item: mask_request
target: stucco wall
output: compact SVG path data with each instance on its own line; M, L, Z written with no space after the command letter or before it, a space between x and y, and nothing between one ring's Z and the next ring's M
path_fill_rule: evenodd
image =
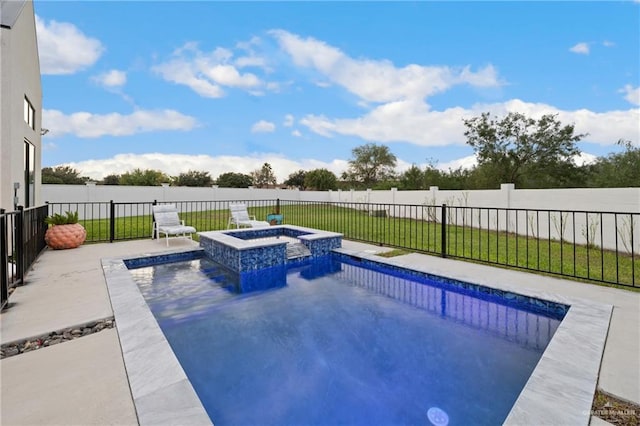
M426 205L441 205L523 209L620 212L640 213L640 188L609 188L547 189L514 189L512 185L504 184L499 190L447 191L434 187L425 191L372 190L358 191L307 191L276 189L238 188L223 188L209 187L203 188L160 186L149 187L96 185L61 185L43 184L42 189L42 201L57 202L107 202L111 200L118 202L187 201L242 200L269 200L279 198L284 200L307 201Z
M33 1L27 1L12 28L0 28L0 207L13 211L13 182L20 182L19 197L19 204L24 204L25 185L24 172L24 143L25 139L34 145L36 153L35 164L36 175L35 196L35 206L43 202L40 190L41 156L42 152L41 139L42 93L38 52L37 47ZM35 130L31 129L24 120L23 106L25 94L35 109Z

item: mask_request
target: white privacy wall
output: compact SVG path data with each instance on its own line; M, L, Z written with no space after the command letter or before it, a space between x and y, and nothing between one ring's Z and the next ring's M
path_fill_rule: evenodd
M630 253L632 235L634 252L640 253L640 188L516 189L510 184L504 184L497 190L440 190L436 187L421 191L373 190L304 191L279 189L235 188L202 188L158 186L151 187L87 185L46 185L42 186L42 199L51 203L117 202L122 203L184 201L280 200L355 203L351 206L365 211L384 210L388 216L441 221L441 204L454 208L448 208L447 223L486 228L542 238L563 239L580 244L589 244ZM79 208L80 217L108 217L107 205L92 205ZM150 207L118 206L118 215L150 214ZM613 215L605 212L630 213L635 215Z
M384 209L389 216L441 221L441 204L447 204L447 223L475 227L480 225L484 228L509 232L538 238L563 240L630 253L632 244L634 253L640 253L640 188L515 189L512 184L503 184L499 190L443 190L433 187L428 191L398 191L394 189L387 191L340 191L332 193L332 201L364 203L360 208L377 210ZM610 214L609 212L634 214Z
M297 194L298 190L262 189L248 188L240 189L234 188L198 187L142 186L97 185L93 184L81 185L65 185L42 184L42 199L50 203L73 202L108 202L112 200L116 202L140 202L193 201L240 200L260 200L280 198L289 199L291 194Z

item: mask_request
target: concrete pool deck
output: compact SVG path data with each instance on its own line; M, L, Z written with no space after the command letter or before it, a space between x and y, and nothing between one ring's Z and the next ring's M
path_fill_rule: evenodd
M1 383L0 424L134 424L138 422L117 334L111 329L65 343L4 359L0 363ZM0 315L2 345L53 331L113 316L113 311L107 290L100 259L167 251L167 246L156 241L142 240L128 242L86 245L74 250L43 252L28 276L26 285L18 288L9 299L11 306ZM605 392L636 403L640 402L640 293L625 291L436 257L414 254L393 258L399 264L427 269L435 274L451 276L455 270L455 278L476 282L494 281L518 283L524 289L557 294L561 296L589 300L614 306L613 313L600 372L598 387ZM379 247L343 240L343 247L369 254L385 250ZM170 249L182 249L198 246L192 241L175 239L171 241Z

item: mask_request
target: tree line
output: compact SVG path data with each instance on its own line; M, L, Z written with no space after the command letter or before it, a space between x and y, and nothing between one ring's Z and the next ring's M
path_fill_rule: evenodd
M464 120L466 143L472 147L478 161L474 167L440 170L433 161L423 168L413 165L402 173L396 171L397 159L388 146L372 143L353 148L348 169L339 176L326 169L299 170L290 174L283 185L304 190L355 189L387 189L394 187L405 190L417 190L437 186L442 189L496 189L502 183L514 183L517 188L616 187L640 187L640 148L625 139L617 142L623 151L598 158L591 164L577 165L575 160L580 153L577 144L587 134L576 134L573 125L563 125L555 115L545 115L536 120L519 113L511 113L501 119L484 112L479 116ZM174 186L206 187L216 184L220 187L243 188L249 187L268 188L278 185L270 163L264 163L262 167L247 174L231 172L221 174L215 179L206 171L193 170L171 177L156 169L137 169L120 175L112 174L104 177L98 184L152 186L168 183ZM83 184L90 179L82 176L77 170L68 166L42 168L42 183Z

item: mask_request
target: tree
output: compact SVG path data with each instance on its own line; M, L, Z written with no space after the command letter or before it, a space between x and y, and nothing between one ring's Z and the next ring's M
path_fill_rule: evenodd
M307 172L303 170L299 170L291 174L288 177L284 182L285 185L290 186L296 187L301 190L305 189L305 177Z
M121 176L117 174L112 174L105 176L100 183L103 185L119 185L120 179Z
M228 172L220 175L217 180L217 185L221 187L234 188L246 188L253 185L253 180L251 176L240 173Z
M463 120L467 129L464 134L467 138L467 143L472 146L478 159L479 166L484 166L486 171L490 171L495 183L513 183L520 187L526 187L527 177L534 180L536 175L547 174L547 170L556 170L575 167L573 157L581 153L575 144L587 134L574 134L574 125L562 125L554 114L543 115L538 121L519 113L510 113L501 120L497 117L491 118L488 112L478 117Z
M397 162L396 156L392 154L387 146L370 143L354 148L352 151L353 158L349 161L349 169L343 176L343 180L347 181L351 180L362 183L366 186L371 186L381 181L394 179L394 169Z
M425 188L425 176L422 170L413 163L412 166L400 175L400 189L407 190L417 190Z
M176 186L199 187L205 187L213 185L213 180L209 173L210 172L202 171L189 170L189 171L185 173L181 173L177 176L172 178L172 185Z
M589 186L598 187L640 187L640 146L634 147L630 141L624 140L619 140L618 145L624 148L624 152L618 153L612 153L604 157L599 158L594 164L587 166L588 182Z
M260 188L264 188L270 185L276 185L276 178L269 163L264 163L261 168L251 172L251 176L253 179L253 183L256 187Z
M439 188L447 190L459 190L477 188L475 185L473 175L475 169L465 169L461 167L455 169L450 169L445 172L440 171L440 180L438 184Z
M170 178L162 172L158 170L148 169L144 170L137 168L132 171L122 174L119 180L119 185L140 186L158 186L164 183L170 182Z
M305 187L310 189L323 191L324 190L335 190L337 187L337 178L334 173L326 169L316 169L306 173L304 184Z
M84 184L90 179L87 177L81 177L79 171L69 166L57 166L55 167L46 167L42 169L41 180L43 184Z

